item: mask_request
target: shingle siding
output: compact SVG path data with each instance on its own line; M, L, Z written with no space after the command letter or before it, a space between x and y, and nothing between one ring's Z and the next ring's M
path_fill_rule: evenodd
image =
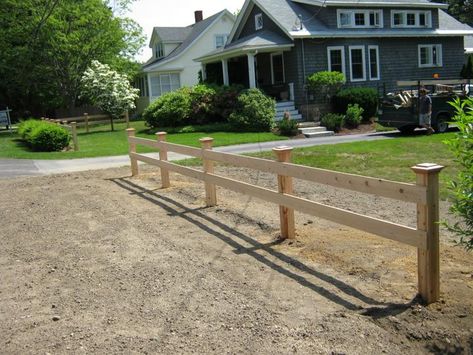
M238 37L234 39L234 41L238 39L243 38L252 34L258 32L255 27L255 16L260 13L262 14L263 18L263 30L271 31L279 35L286 36L286 35L280 28L280 27L273 22L258 6L254 6L245 24L244 24Z

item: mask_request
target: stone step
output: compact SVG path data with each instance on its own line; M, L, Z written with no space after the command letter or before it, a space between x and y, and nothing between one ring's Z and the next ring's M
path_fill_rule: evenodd
M320 126L316 127L314 127L300 128L298 129L299 133L306 134L318 132L323 132L327 131L326 127Z
M322 132L315 132L303 134L306 136L304 137L310 138L323 137L335 135L333 131L324 131Z
M302 122L298 123L298 128L303 128L318 127L320 126L320 122L309 122L305 121L307 122Z

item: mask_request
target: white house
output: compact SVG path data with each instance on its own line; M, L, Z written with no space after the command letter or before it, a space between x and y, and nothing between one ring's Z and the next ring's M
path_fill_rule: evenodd
M144 74L139 83L141 94L137 104L137 111L142 112L146 106L164 93L186 86L193 86L199 82L199 72L202 68L201 64L193 60L196 58L224 46L235 21L235 17L227 10L223 10L203 20L203 11L195 11L195 23L186 27L154 27L149 46L153 49L153 56L142 68Z

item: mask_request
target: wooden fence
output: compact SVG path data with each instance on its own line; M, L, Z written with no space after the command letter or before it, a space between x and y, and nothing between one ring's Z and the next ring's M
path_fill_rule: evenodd
M439 274L439 189L438 176L443 167L439 165L429 163L419 164L411 168L416 173L417 179L416 185L302 166L290 163L292 148L283 146L272 149L277 157L276 161L212 151L213 138L201 138L201 149L166 142L166 132L157 132L157 141L135 137L135 128L127 129L132 176L139 175L138 160L153 165L160 167L162 188L170 187L169 170L204 181L207 206L215 206L217 202L216 185L240 193L246 194L279 205L281 232L282 238L295 238L294 210L319 217L389 239L416 247L418 251L418 292L427 303L436 302L439 298L440 289ZM417 227L413 228L315 202L293 195L292 178L294 178L413 203L417 204ZM276 174L278 181L278 191L272 190L214 174L214 161ZM178 165L168 161L167 155L169 151L203 159L203 171ZM159 149L159 160L135 152L137 144Z
M90 115L87 113L85 113L81 116L70 117L58 119L51 119L47 118L46 120L58 123L69 124L72 122L75 122L77 127L85 127L86 133L88 133L91 125L111 123L109 115L105 114ZM129 116L128 112L125 112L120 120L116 120L113 122L126 122L128 129L129 127Z

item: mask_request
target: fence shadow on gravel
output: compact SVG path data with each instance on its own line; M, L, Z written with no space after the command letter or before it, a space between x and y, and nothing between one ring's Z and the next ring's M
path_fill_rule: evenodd
M362 314L374 318L381 318L402 313L421 300L417 297L406 303L383 303L365 295L352 286L331 276L316 270L293 258L271 248L280 242L261 243L246 235L206 215L200 211L207 208L198 207L193 209L163 195L138 185L126 178L107 179L127 191L156 205L168 212L168 216L181 218L186 221L193 224L205 232L219 239L234 248L234 254L247 254L259 262L295 281L301 285L308 288L329 300L352 311L358 311ZM363 307L331 291L308 280L306 276L312 276L335 287L343 294L369 305L369 307ZM267 257L258 253L257 250L262 250L280 261L297 270L298 272L293 271L272 261ZM250 249L232 238L235 237L251 245ZM220 229L233 237L219 232L216 228ZM197 219L205 220L205 224Z

